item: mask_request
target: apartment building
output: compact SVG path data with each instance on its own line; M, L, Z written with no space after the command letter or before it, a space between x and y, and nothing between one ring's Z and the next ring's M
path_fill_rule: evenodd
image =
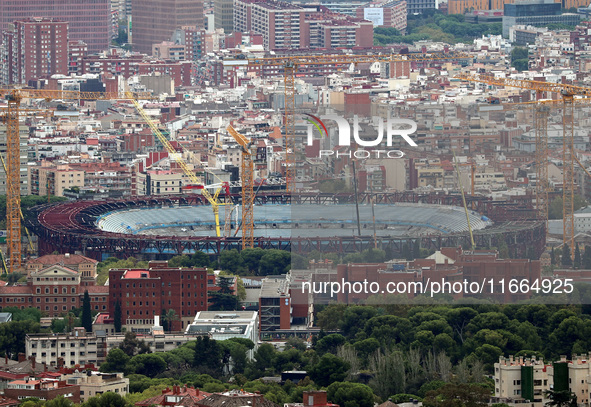
M274 331L279 329L283 330L287 330L291 328L291 322L292 318L291 311L291 299L289 281L284 278L276 278L268 277L263 280L259 296L260 331Z
M68 46L68 75L81 75L82 71L81 64L82 59L87 56L88 52L88 45L84 42L79 40L77 41L69 41Z
M110 333L106 335L102 329L94 329L98 332L87 332L82 328L75 328L73 332L62 334L28 334L25 339L25 350L27 359L33 357L38 364L44 363L48 366L68 366L92 364L98 365L104 362L109 351L120 346L126 335L122 333ZM146 342L152 352L164 352L173 350L187 342L195 339L195 335L173 334L164 334L160 326L160 330L152 330L144 334L137 334L137 338ZM121 389L123 384L115 382L117 386ZM94 380L90 380L90 384L94 386Z
M68 74L68 22L45 18L30 18L25 20L19 20L9 25L8 29L2 33L2 65L0 78L4 84L27 84L28 81L57 74Z
M45 401L54 399L61 396L76 404L80 404L80 388L78 385L68 384L65 381L45 378L38 379L26 377L26 378L9 382L7 387L4 391L4 395L15 400L21 400L31 398L36 398Z
M133 46L135 51L148 54L152 49L152 45L160 42L169 40L175 29L185 26L197 26L198 29L204 29L204 17L203 0L133 0L132 10L133 24Z
M122 373L107 373L88 371L62 375L61 380L66 382L67 384L80 386L80 398L83 403L90 398L108 392L116 393L124 397L129 391L129 379L124 377Z
M205 52L205 46L204 39L206 35L206 31L202 29L199 29L195 26L184 26L186 27L177 28L174 32L172 38L173 42L184 46L185 57L184 59L188 61L195 61L200 59ZM217 1L216 6L217 8Z
M79 273L81 277L81 283L85 286L94 285L96 281L98 261L81 255L65 253L67 254L57 254L45 255L28 261L26 265L27 275L30 276L32 272L36 272L53 265L61 265Z
M333 12L321 6L315 5L298 5L286 2L267 0L254 2L250 0L236 0L234 4L234 30L240 32L250 32L262 35L263 39L263 45L266 50L321 48L326 49L342 47L371 47L373 43L373 22Z
M109 271L109 290L110 294L109 311L110 315L114 316L116 301L120 303L122 320L125 325L149 329L154 325L155 317L160 316L163 310L174 310L180 321L172 321L173 330L183 329L192 322L197 312L207 310L207 270L203 268L169 268L167 261L150 261L148 269L113 269Z
M129 196L131 193L131 169L116 162L105 162L103 163L84 163L70 164L69 167L71 170L84 172L84 187L92 188L98 190L108 190L114 196Z
M197 313L193 321L186 327L185 334L190 335L203 335L208 334L212 340L224 340L232 338L241 338L248 339L257 345L259 333L259 320L257 311L202 311ZM254 356L254 349L247 352L250 359Z
M548 390L560 391L569 390L577 396L578 405L589 406L590 402L589 390L591 390L591 366L590 362L591 354L587 355L573 355L571 360L567 360L567 356L561 356L560 360L550 363L544 363L543 359L516 357L511 356L507 358L501 356L498 363L495 363L495 397L490 401L505 403L513 406L525 403L533 407L543 407L547 401L544 394Z
M68 22L69 28L69 40L83 41L87 44L89 53L97 53L107 49L110 43L111 17L110 0L27 0L26 5L20 0L2 0L0 4L0 32L8 30L10 25L16 21L28 19L32 16L36 16ZM67 38L66 40L66 53L67 51Z
M29 194L44 196L49 194L55 196L64 196L64 190L76 187L84 187L84 171L71 169L66 165L60 165L56 166L40 167L28 166Z
M370 20L376 26L387 27L391 27L403 32L406 30L407 24L407 0L394 0L385 2L382 4L372 5L372 7L367 7L367 4L357 8L356 12L356 16L361 19Z
M407 0L407 14L421 14L423 11L431 9L437 9L437 4L435 0Z
M176 195L184 193L182 187L191 182L184 173L167 170L149 170L144 173L136 173L135 181L136 185L134 190L137 191L137 195Z
M417 178L418 182L417 186L420 187L432 186L434 188L443 188L444 184L444 172L445 172L443 168L421 168L417 170Z
M506 181L503 172L483 172L481 173L476 173L474 176L474 187L476 191L483 190L489 190L493 191L498 190L503 190L507 188Z
M163 42L152 45L152 56L161 59L167 59L175 61L180 61L186 59L186 53L185 46L181 44L177 44L173 42L169 41L163 41Z
M4 307L17 307L22 309L30 307L34 307L44 312L50 317L61 317L73 309L81 307L84 294L88 290L91 300L91 308L97 311L107 310L108 287L91 285L85 286L81 279L81 274L62 265L53 265L37 271L30 271L26 284L6 286L0 287L0 309Z

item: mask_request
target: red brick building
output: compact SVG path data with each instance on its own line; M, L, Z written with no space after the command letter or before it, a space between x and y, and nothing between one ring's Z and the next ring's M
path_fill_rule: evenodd
M167 310L174 310L179 320L173 322L173 330L182 330L192 321L197 312L207 310L208 294L207 268L169 268L167 262L151 261L148 269L113 269L109 271L109 313L112 318L115 314L116 301L120 302L122 321L123 325L154 326L154 317L166 314Z
M144 55L136 54L127 57L123 57L116 55L109 55L105 58L98 55L90 55L83 57L80 63L81 74L99 74L104 75L109 73L115 76L121 76L125 78L138 74L137 64L143 60Z
M80 404L80 386L67 384L66 381L47 379L34 379L24 378L26 379L17 380L10 382L4 392L5 396L13 399L20 400L26 398L36 397L41 400L51 400L57 397L62 396L76 404Z
M81 61L87 56L88 52L88 48L87 44L82 41L69 41L68 46L68 75L80 75L82 72Z
M406 0L395 0L386 3L379 7L374 7L368 8L364 6L360 7L356 10L356 16L359 18L368 18L372 15L376 26L391 27L403 32L407 29L407 4Z
M113 54L105 57L94 55L85 56L79 60L79 69L82 74L99 74L105 77L113 77L120 76L126 79L135 75L149 75L157 73L171 76L174 80L175 86L191 86L192 61L174 61L154 60L142 54L133 54L129 56L121 56Z
M138 64L138 71L140 75L153 75L157 73L171 76L174 80L175 87L182 86L191 86L191 81L192 61L180 61L176 62L168 61L153 61L151 62L143 62Z
M30 18L22 20L15 21L6 32L2 33L2 65L0 77L0 81L6 84L28 84L28 81L50 76L54 74L68 74L68 22L44 18Z
M85 291L89 291L92 311L107 311L108 286L96 286L96 271L97 261L80 255L64 254L62 255L47 255L32 260L26 265L27 275L27 284L0 286L0 310L4 307L17 307L23 309L31 307L41 310L49 317L58 317L66 314L73 309L81 307Z
M317 390L313 391L303 391L303 405L307 407L337 407L340 405L336 404L330 403L327 398L327 392L323 390Z
M337 266L336 282L377 282L382 291L390 284L395 286L400 283L403 287L408 287L410 283L419 283L426 287L428 282L464 283L462 281L481 283L485 278L487 282L492 279L494 283L493 295L487 293L490 288L490 283L486 285L484 295L488 298L504 302L521 300L530 298L531 293L520 293L512 294L508 288L510 280L514 279L518 281L524 279L533 283L541 278L541 266L539 260L517 259L499 259L498 252L488 250L464 251L460 248L444 248L429 258L393 264L378 263L374 264L343 264ZM338 303L354 303L363 301L374 294L362 290L357 293L353 292L340 292L337 296ZM470 293L463 289L456 294L452 294L454 298L471 297ZM505 279L505 287L504 292L498 284L501 279ZM404 293L410 298L415 296L415 291Z

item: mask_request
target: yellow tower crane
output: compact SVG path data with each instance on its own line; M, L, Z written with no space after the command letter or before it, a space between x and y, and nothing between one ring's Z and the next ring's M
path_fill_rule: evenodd
M7 105L6 113L1 117L6 126L7 139L6 144L7 152L6 156L7 194L7 210L6 214L7 222L7 246L9 259L8 270L11 274L22 266L21 223L20 166L20 137L19 130L20 126L21 100L29 98L50 100L55 99L93 100L104 100L125 99L129 97L116 92L89 92L34 89L0 89L0 97L7 99ZM152 98L148 93L133 93L132 98Z
M193 186L198 188L210 204L213 210L215 224L216 236L221 238L221 232L219 214L219 207L227 203L220 203L218 199L222 187L218 188L212 195L207 188L203 187L201 180L197 176L187 165L181 155L175 149L170 142L162 133L158 127L148 115L138 101L133 97L134 95L128 92L127 95L142 118L149 126L152 131L163 145L171 158L180 166L183 172L189 179L192 185Z
M515 79L494 76L485 74L458 74L456 78L472 82L479 82L494 86L519 88L534 91L539 95L544 92L558 93L562 96L563 114L563 244L568 244L571 252L571 258L574 257L574 167L575 163L574 140L574 112L575 96L591 97L591 88L567 84ZM541 203L537 208L540 214L546 213L547 220L547 158L548 154L547 139L547 112L540 107L536 113L536 127L538 128L536 136L536 163L541 162L541 167L539 175L544 178L543 184L535 191L539 194L536 198Z
M242 248L253 248L254 244L254 167L253 156L251 150L251 140L239 133L230 125L227 130L242 148L241 181L242 179Z

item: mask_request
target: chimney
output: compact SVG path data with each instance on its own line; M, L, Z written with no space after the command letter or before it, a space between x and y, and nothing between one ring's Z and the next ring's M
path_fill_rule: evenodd
M35 357L31 356L32 357L29 357L30 362L31 360L31 365L32 369L35 369L36 364Z
M8 357L6 353L5 355L5 363L7 366L8 362Z
M47 372L48 370L47 364L44 362L43 361L44 372Z
M19 353L18 356L18 362L22 362L26 361L26 355L23 353Z

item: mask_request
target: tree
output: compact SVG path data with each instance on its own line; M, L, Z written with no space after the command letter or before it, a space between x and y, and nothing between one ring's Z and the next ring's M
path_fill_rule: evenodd
M436 390L432 390L428 392L423 400L424 407L486 407L491 394L490 390L478 384L454 384L448 383Z
M315 347L316 351L320 354L329 353L336 353L337 348L343 345L346 341L345 337L340 334L331 334L325 336L318 340Z
M563 201L561 197L557 197L550 203L549 210L549 219L563 219ZM575 195L573 201L573 206L575 211L587 205L587 203L585 199L579 195Z
M572 266L572 262L571 253L570 247L565 243L563 246L563 253L561 261L562 266Z
M119 345L119 349L120 349L129 356L132 357L139 354L150 353L149 345L145 343L145 341L137 339L136 334L132 332L126 332L123 342Z
M121 333L122 325L122 317L121 304L119 300L117 300L115 304L114 315L114 324L115 332L119 333L120 331Z
M327 398L341 407L373 407L374 403L374 397L371 388L364 384L348 382L334 382L327 387Z
M151 353L149 354L139 354L131 358L129 362L129 370L134 372L138 374L144 375L150 377L154 377L166 370L167 366L166 362L162 356L158 354Z
M83 301L81 321L82 325L86 330L88 332L92 332L92 314L90 301L90 297L87 289L84 294Z
M280 274L284 273L288 271L291 260L291 254L287 251L275 249L269 249L271 250L266 250L265 254L261 257L260 264L260 275L269 275Z
M236 310L238 307L238 298L233 292L231 286L234 281L234 276L229 276L217 275L217 285L220 289L216 292L211 293L212 305L208 308L213 311Z
M577 396L569 390L556 391L552 390L546 390L545 395L549 400L546 404L546 406L551 407L577 407Z
M198 251L192 255L184 255L176 256L172 257L169 261L169 267L180 267L184 268L201 267L209 267L211 262L207 254L200 251Z
M110 350L108 354L105 362L99 367L102 372L126 372L127 368L127 364L130 360L130 356L125 353L121 348L115 348Z
M242 258L239 252L235 248L234 249L222 251L219 257L219 265L222 270L233 273L238 273L242 271L244 266Z
M172 331L174 326L174 322L179 321L180 319L178 315L174 309L169 309L168 311L164 312L163 311L162 319L163 323L163 327L165 331Z
M259 273L259 264L261 259L266 251L259 247L255 248L246 248L240 252L241 257L242 257L244 265L248 270L251 274L258 275Z
M81 407L126 407L127 404L125 399L119 394L110 391L97 396L92 397L83 403Z
M580 268L582 263L580 249L578 244L575 245L575 249L573 265L576 268Z
M310 378L317 384L321 386L328 386L332 383L344 380L350 367L348 363L336 356L328 353L322 356L316 365L314 365L310 371Z
M258 348L254 355L255 362L255 366L261 370L265 371L265 368L272 366L272 362L275 356L276 351L272 344L264 343Z
M249 349L244 345L236 341L226 340L220 342L222 353L222 362L224 366L224 373L234 375L243 373L247 362L247 358L246 354Z
M343 322L343 316L344 312L347 307L345 304L332 304L329 305L321 311L317 313L316 317L317 321L317 325L321 328L326 330L330 330L339 329Z
M41 328L39 323L31 320L24 320L22 321L13 321L1 324L0 325L0 351L4 354L18 355L20 353L25 353L26 336L29 334L41 332Z
M373 373L373 377L370 381L370 385L377 395L384 399L393 394L401 393L406 390L406 385L405 364L401 352L397 351L393 352L379 350L374 353L370 359L370 368Z
M207 336L200 337L197 338L195 346L195 353L193 363L193 367L197 369L201 373L205 373L215 378L221 377L222 371L222 349L216 340L211 339Z
M61 395L51 400L45 402L45 407L74 407L75 405L71 400Z
M522 70L527 70L528 60L528 49L521 47L515 47L511 52L511 65L517 69L521 71Z

